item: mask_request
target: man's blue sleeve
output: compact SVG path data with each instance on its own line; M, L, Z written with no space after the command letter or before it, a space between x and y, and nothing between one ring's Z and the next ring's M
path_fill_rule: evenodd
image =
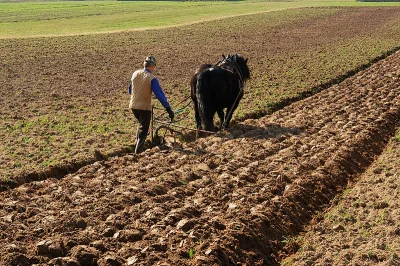
M157 78L153 78L151 82L151 86L152 90L156 97L161 103L164 107L165 108L171 107L170 106L162 89Z

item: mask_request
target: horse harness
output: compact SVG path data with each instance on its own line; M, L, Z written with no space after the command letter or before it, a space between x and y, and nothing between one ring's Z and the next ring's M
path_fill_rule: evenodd
M228 57L221 59L215 66L219 67L229 72L238 76L239 80L239 86L240 90L243 90L244 84L244 80L242 72L236 61L234 59L233 61L231 57ZM224 64L227 63L228 63L228 65Z
M228 56L219 61L215 66L219 67L229 72L238 76L239 80L239 92L233 104L228 112L226 117L228 117L232 115L233 109L239 99L240 95L243 95L244 83L243 75L240 68L235 60L232 60L232 58ZM225 129L227 120L225 120L223 124L223 129L224 127ZM225 62L227 62L229 67L226 66Z

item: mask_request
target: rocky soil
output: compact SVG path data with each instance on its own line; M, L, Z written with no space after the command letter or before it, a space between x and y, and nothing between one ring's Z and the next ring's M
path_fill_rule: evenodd
M4 265L240 265L278 265L282 257L292 252L285 242L303 229L315 215L325 209L333 198L371 165L400 125L400 51L341 83L268 116L255 120L247 120L223 134L200 139L193 143L172 146L165 150L154 148L139 156L132 154L96 162L60 179L49 179L25 184L0 194L0 262ZM391 201L378 199L372 213L382 213ZM344 234L354 226L342 220L340 225ZM383 185L386 181L383 169L380 182L376 181L376 186Z

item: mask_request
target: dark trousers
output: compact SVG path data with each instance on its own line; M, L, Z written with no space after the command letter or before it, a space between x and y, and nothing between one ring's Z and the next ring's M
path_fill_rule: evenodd
M136 119L138 120L139 124L137 130L136 136L136 140L135 153L138 153L137 154L142 152L144 148L144 144L148 133L151 120L151 111L144 110L132 109L132 111Z

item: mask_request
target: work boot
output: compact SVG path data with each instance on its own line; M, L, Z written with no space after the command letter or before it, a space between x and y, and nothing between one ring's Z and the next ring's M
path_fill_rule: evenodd
M142 153L144 148L145 140L146 139L138 139L136 142L135 153L138 154Z

